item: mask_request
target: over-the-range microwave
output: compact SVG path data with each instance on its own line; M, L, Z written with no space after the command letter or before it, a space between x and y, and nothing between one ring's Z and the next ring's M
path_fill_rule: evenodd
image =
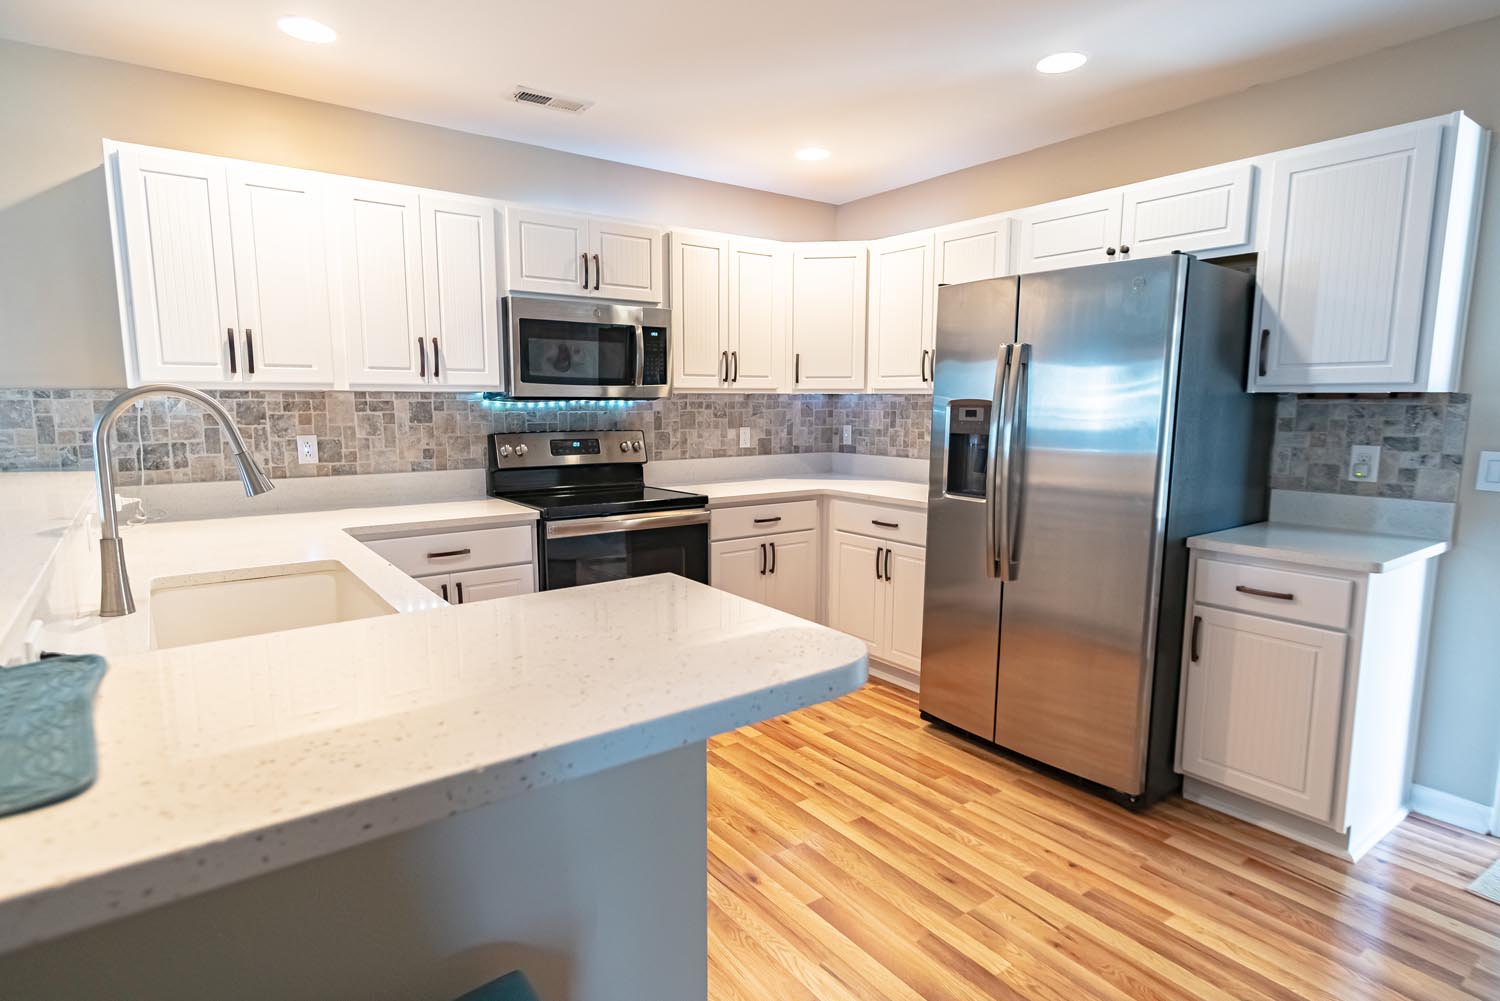
M512 294L502 300L507 394L513 399L564 399L568 398L651 399L666 397L670 387L669 309L610 303L573 301Z

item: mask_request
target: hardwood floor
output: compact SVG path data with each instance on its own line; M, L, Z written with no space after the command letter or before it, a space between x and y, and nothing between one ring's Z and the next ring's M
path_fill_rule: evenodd
M1500 842L1414 817L1355 866L1177 799L1137 816L990 754L919 720L912 695L876 682L852 696L720 737L709 744L709 970L712 1001L944 1001L1134 999L1245 1001L1500 998L1500 908L1463 890L1500 852Z

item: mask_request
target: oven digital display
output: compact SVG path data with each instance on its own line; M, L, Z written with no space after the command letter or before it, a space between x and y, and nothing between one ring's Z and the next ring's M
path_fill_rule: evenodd
M600 444L598 438L563 438L550 440L550 447L552 456L581 455L600 454Z

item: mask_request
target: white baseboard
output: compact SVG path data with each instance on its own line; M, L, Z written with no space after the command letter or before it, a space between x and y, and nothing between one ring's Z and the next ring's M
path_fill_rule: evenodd
M871 658L868 662L868 675L914 692L919 691L919 675L915 672L905 668L890 664Z
M1413 784L1408 795L1410 811L1468 830L1483 834L1489 834L1492 809L1489 805L1478 803L1435 788Z

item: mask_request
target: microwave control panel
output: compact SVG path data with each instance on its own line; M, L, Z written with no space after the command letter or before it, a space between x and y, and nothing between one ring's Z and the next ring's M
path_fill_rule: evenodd
M666 328L648 326L643 328L644 353L642 371L642 381L644 385L665 385L668 381L668 367L669 361L668 338Z

